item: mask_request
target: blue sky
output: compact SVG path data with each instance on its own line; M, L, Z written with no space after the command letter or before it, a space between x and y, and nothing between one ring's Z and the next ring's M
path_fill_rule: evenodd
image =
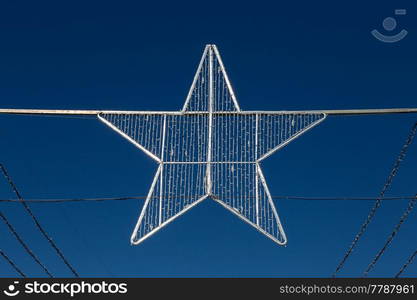
M8 1L0 4L0 108L108 109L135 110L176 110L182 107L205 44L214 43L219 47L242 110L281 110L416 107L416 5L411 1L372 1L325 2L297 1L291 4L283 1L229 2L192 2L158 3L86 1L56 2ZM288 237L288 247L280 247L212 201L205 201L140 245L130 247L129 238L143 202L132 200L121 202L48 204L32 204L32 208L50 234L82 276L239 276L326 277L331 275L372 206L373 201L320 201L276 200L276 205ZM133 196L146 195L157 167L152 160L97 120L47 117L0 116L0 160L8 169L25 198ZM337 196L377 196L410 129L416 119L416 115L388 115L381 116L331 117L263 162L262 168L273 195ZM340 276L360 276L381 247L407 206L407 201L390 201L383 204L363 238L341 272ZM62 277L71 275L36 230L20 205L2 203L1 208L35 252L56 276ZM417 215L413 212L370 276L392 277L417 247L416 227ZM417 191L415 168L417 164L417 145L413 145L388 195L414 195ZM29 276L45 276L4 227L0 225L2 240L1 247ZM407 28L409 34L402 42L387 44L378 41L369 34L373 28L383 32L382 19L393 15L396 8L407 8L407 16L397 16L398 30ZM9 186L0 181L0 198L13 198ZM1 276L15 276L14 271L0 259ZM417 272L415 262L403 275L411 276Z

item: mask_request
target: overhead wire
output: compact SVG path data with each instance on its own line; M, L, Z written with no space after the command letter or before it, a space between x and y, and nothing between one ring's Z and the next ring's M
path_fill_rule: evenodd
M33 259L44 271L50 278L53 278L53 276L49 270L47 268L34 253L24 241L11 224L5 215L0 211L0 217L6 225L11 233L15 237L25 250Z
M86 119L92 120L96 120L96 115L62 115L44 114L28 113L22 114L16 113L18 114L13 114L13 116L21 116L39 118L39 117L44 118L52 118L71 119L83 119L88 120Z
M0 249L0 254L8 263L21 277L26 278L27 276L23 272L9 257L4 251Z
M417 255L417 249L409 258L406 262L401 268L395 276L395 278L398 278L411 263L412 265L412 263L414 259Z
M271 196L271 198L279 200L294 200L317 201L373 201L379 199L382 201L391 201L410 200L416 198L413 196L399 196L379 198L373 197L331 197L327 196L323 197L313 196L315 197L305 196ZM88 198L71 198L37 199L25 199L25 203L41 203L45 204L52 203L83 202L97 202L116 201L139 200L146 200L147 196L124 196L120 197L110 197ZM0 199L0 202L14 203L18 203L21 201L18 199ZM255 198L253 197L245 197L248 198Z
M79 277L78 273L76 271L72 265L71 265L57 245L55 243L50 237L45 230L41 225L38 220L35 216L30 208L21 195L13 181L7 171L3 164L0 164L0 168L2 172L15 194L24 207L27 212L30 216L38 229L49 243L59 256L67 267L68 267L75 277Z
M371 209L365 221L361 226L359 231L356 235L350 246L339 263L336 269L332 275L332 277L336 277L336 275L341 269L344 265L346 261L356 246L359 240L365 232L376 213L382 202L381 198L382 199L387 191L390 187L392 183L394 178L397 174L399 169L402 162L406 156L408 150L413 141L416 134L417 128L417 121L412 127L402 148L384 185L379 195L379 198L376 200L374 205Z
M401 226L405 221L406 220L413 209L417 201L417 194L416 197L413 199L409 201L407 208L396 225L386 241L382 248L380 249L375 257L364 272L363 275L365 278L369 273L372 269L373 269L375 265L391 243L394 238L399 231L401 227Z

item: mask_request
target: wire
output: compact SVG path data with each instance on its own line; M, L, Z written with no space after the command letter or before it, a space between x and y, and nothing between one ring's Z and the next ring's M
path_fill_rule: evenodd
M408 217L417 201L417 194L416 197L410 201L406 210L401 217L399 221L388 238L384 245L377 254L376 256L366 269L363 275L365 278L368 274L373 268L379 259L386 250L400 229L401 226L407 218Z
M0 213L0 217L4 222L7 226L9 230L15 237L23 247L26 251L35 261L45 272L50 278L53 278L53 276L46 267L38 258L33 252L27 245L13 227L6 217L1 211Z
M12 267L20 276L25 278L27 277L13 261L0 249L0 254Z
M319 201L353 201L370 201L379 199L384 201L389 200L408 200L416 198L413 196L396 196L379 198L373 197L320 197L298 196L272 196L273 199L292 200L298 200Z
M359 231L356 235L351 245L338 265L335 271L332 275L332 277L336 277L336 275L340 270L343 266L357 244L359 240L362 236L366 230L371 221L375 215L382 202L381 200L384 196L386 192L390 187L394 178L399 170L401 163L404 159L407 153L407 151L413 140L416 134L417 126L417 121L411 129L411 130L392 169L380 193L379 197L376 201L365 221L362 225Z
M399 271L395 276L395 278L398 278L408 266L412 263L414 259L417 255L417 249L410 257L407 261L402 267Z
M133 200L137 199L138 200L145 200L147 196L141 196L137 197L120 197L98 198L84 198L52 199L26 199L25 202L30 203L57 203L76 202L95 202L114 201L118 201ZM0 202L20 202L20 200L14 199L0 199Z
M28 113L26 114L12 114L15 116L20 116L33 117L38 118L36 117L48 118L75 119L85 119L96 120L96 115L61 115L43 114Z
M320 197L298 196L272 196L271 198L275 199L284 200L295 200L318 201L373 201L377 199L385 201L389 200L392 201L407 200L414 199L414 196L400 196L379 198L371 197ZM145 200L148 196L128 196L124 197L114 197L92 198L72 198L50 199L25 199L25 203L41 203L45 204L52 203L83 202L97 202L116 201L139 200ZM17 203L21 201L17 199L0 199L0 202ZM253 197L247 197L244 199L255 198ZM150 197L153 198L160 198L158 197Z
M37 219L30 208L22 197L18 190L16 186L9 175L5 167L1 164L0 163L0 168L9 184L29 215L30 215L34 222L36 226L49 243L57 253L58 255L63 261L71 271L74 275L75 277L79 277L78 273L75 270L72 266L64 256L62 252L53 241L46 232Z

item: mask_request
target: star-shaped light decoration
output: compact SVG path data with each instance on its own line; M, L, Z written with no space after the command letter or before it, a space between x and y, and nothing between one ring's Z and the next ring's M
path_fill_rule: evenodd
M143 151L159 164L156 174L131 237L131 243L137 245L190 209L206 199L212 199L234 214L280 245L286 245L287 239L260 166L263 160L293 140L325 119L325 113L241 111L217 49L215 45L206 45L204 52L182 110L177 112L135 112L99 114L99 119Z

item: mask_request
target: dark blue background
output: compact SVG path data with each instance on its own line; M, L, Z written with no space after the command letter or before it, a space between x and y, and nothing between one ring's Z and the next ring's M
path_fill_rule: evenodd
M181 108L205 44L215 43L221 53L242 109L279 110L417 107L416 74L416 6L414 1L265 1L248 2L114 1L3 1L0 5L0 108L17 108L157 110L177 110ZM328 276L332 273L372 206L373 201L319 201L277 200L276 205L288 237L288 247L280 247L212 201L204 202L139 246L130 246L129 238L143 202L133 200L122 202L47 204L33 204L32 209L82 276ZM5 163L25 198L129 196L146 194L156 169L154 162L96 119L49 118L1 115L0 120L0 162ZM263 169L273 195L342 196L377 196L417 115L387 115L380 116L332 117L265 161ZM406 207L407 201L386 201L383 205L340 275L360 276L384 242ZM1 208L29 244L56 276L71 275L37 231L19 204L2 203ZM417 247L417 215L413 212L370 276L393 276ZM388 195L414 195L417 191L416 177L417 145L413 145ZM383 31L381 23L397 8L407 8L407 16L397 16L398 29L407 29L410 33L403 41L393 44L380 43L370 35L372 29ZM45 276L0 223L2 247L29 276ZM15 276L14 270L0 259L1 276ZM0 198L14 197L5 182L0 181ZM417 266L415 262L403 275L415 277Z

